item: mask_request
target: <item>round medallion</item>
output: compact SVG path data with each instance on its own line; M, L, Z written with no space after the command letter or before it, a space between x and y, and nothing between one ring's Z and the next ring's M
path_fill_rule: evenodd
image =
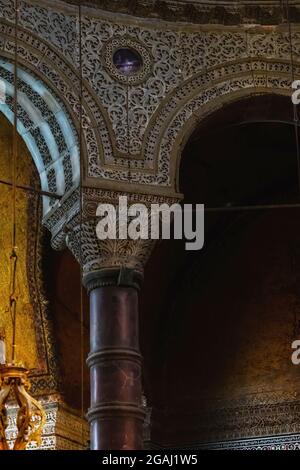
M137 84L146 80L150 74L152 69L152 57L146 46L133 39L125 36L123 37L115 37L108 41L104 46L102 53L105 68L111 76L111 77L120 82L131 84Z
M113 62L118 71L124 75L129 76L138 73L141 68L143 64L142 58L138 52L133 49L129 48L120 48L115 51L113 55Z

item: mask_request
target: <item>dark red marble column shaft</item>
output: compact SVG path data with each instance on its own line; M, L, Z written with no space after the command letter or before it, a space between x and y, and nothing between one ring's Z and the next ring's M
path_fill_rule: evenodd
M139 347L138 294L137 283L121 280L118 272L108 274L109 278L100 272L98 279L94 276L85 282L90 293L90 352L87 362L90 368L91 388L91 404L88 414L91 432L91 450L134 450L143 448L143 423L144 415L142 407L141 358ZM129 280L134 278L129 275Z

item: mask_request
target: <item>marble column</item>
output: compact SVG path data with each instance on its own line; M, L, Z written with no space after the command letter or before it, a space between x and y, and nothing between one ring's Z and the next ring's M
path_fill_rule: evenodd
M89 293L90 299L90 351L87 361L90 368L91 403L88 413L91 434L90 438L92 450L106 450L110 449L125 450L131 450L142 449L143 445L142 437L143 433L144 412L142 406L142 376L141 357L139 345L138 290L142 279L141 274L131 269L106 269L87 274L84 278L84 283Z
M90 426L91 449L96 450L134 450L143 448L143 423L145 415L142 403L142 361L139 343L138 293L143 277L143 268L153 246L152 240L109 240L101 241L97 239L94 219L90 218L82 224L75 224L68 232L66 239L67 246L82 265L83 283L89 293L90 303L90 351L87 361L90 371L91 402L87 415Z
M82 214L73 216L67 224L62 225L61 229L53 231L52 245L60 247L62 239L82 266L83 282L90 296L90 351L87 361L90 368L91 386L91 403L87 416L90 423L90 432L91 448L95 450L120 449L134 450L143 448L143 425L145 408L142 404L142 370L139 344L138 293L143 277L144 268L155 244L155 240L147 239L111 239L101 240L97 238L96 227L99 220L95 216L99 203L109 203L114 205L118 217L119 197L125 195L128 200L128 206L137 202L148 205L152 203L161 204L165 203L174 204L175 199L162 196L142 195L97 189L85 188L83 192Z
M120 196L126 196L128 205L142 203L150 209L151 204L172 204L178 201L178 197L149 194L140 194L97 188L83 187L81 192L73 192L71 199L59 204L53 213L44 222L52 234L51 242L54 249L62 249L67 246L81 265L84 284L90 296L90 351L87 361L90 368L91 385L91 402L87 417L90 423L90 434L91 448L95 450L120 449L141 449L143 445L143 425L145 408L142 404L142 376L141 357L139 345L138 310L138 291L143 277L144 267L151 254L156 241L151 239L140 239L122 238L98 240L96 230L99 220L96 215L99 204L112 204L116 210L116 218L120 217ZM80 196L82 203L78 204Z

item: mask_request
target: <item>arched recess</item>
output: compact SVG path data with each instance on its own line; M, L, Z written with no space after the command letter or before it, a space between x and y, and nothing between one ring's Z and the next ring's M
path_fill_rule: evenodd
M30 72L18 66L17 77L17 125L18 132L25 142L31 154L38 171L42 191L48 192L62 196L78 186L80 177L79 152L77 134L71 119L63 104L53 91ZM0 110L12 124L14 121L14 96L15 92L14 81L14 65L6 59L0 57L0 76L2 92L2 99L0 105ZM43 212L45 216L57 199L43 197Z
M180 86L164 99L149 125L144 139L143 152L148 167L152 167L151 183L165 188L166 191L173 194L178 191L178 171L181 153L192 132L202 119L226 104L241 98L259 94L272 93L284 95L291 95L292 69L290 64L286 61L262 59L251 59L237 62L225 64L195 75L184 81ZM294 73L296 77L300 75L300 66L295 62L294 67Z
M294 202L298 200L298 190L297 152L294 123L294 109L288 96L271 93L248 96L232 101L216 111L211 113L197 125L185 146L180 156L180 166L178 170L178 177L180 191L184 194L184 201L193 203L202 201L207 207L219 207L246 206L254 203L267 204Z
M299 209L231 211L235 206L293 204L299 201L296 146L292 121L293 111L289 97L269 94L239 100L223 107L202 121L185 148L182 164L190 169L184 179L181 165L181 188L187 203L204 203L206 207L222 209L205 212L205 244L202 251L186 251L184 240L166 240L156 247L146 267L143 297L141 301L141 342L145 368L145 388L149 405L152 409L152 442L160 446L193 446L208 439L221 441L258 435L272 435L270 423L278 423L274 416L281 406L287 410L280 430L275 430L274 434L287 434L297 397L291 398L299 377L297 369L288 361L290 340L299 336L299 324L294 319L293 295L297 300L297 265L298 245ZM266 375L275 371L270 362L276 355L278 376L269 380ZM288 378L281 390L274 382L281 381L287 369L291 382ZM158 279L155 299L151 281L156 273ZM240 373L247 375L250 370L249 390L245 384L249 380L237 378ZM226 397L225 390L231 380L232 387ZM265 385L258 384L259 379L266 380ZM257 409L261 418L257 426ZM273 353L265 353L269 346ZM252 325L256 331L250 332Z

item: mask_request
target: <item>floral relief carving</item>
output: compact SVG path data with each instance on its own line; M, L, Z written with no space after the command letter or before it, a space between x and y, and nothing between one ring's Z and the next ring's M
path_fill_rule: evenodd
M105 22L101 23L97 19L85 17L83 23L83 58L84 76L93 86L102 104L107 110L115 134L116 146L115 157L129 154L134 157L140 153L143 135L148 124L150 117L156 110L162 98L173 88L178 84L180 75L178 71L178 56L176 52L176 46L178 46L178 35L172 32L154 31L144 31L136 27L126 27ZM112 48L107 47L114 41L124 44L134 44L140 54L146 67L136 81L132 78L122 80L120 74L114 73L107 55L107 50L111 52ZM115 158L115 163L120 164L119 160ZM152 74L147 79L152 67ZM129 115L127 119L127 106L129 111ZM130 122L129 129L126 123ZM153 61L153 65L149 62Z
M201 114L204 105L214 104L223 96L244 90L255 91L263 88L276 91L290 88L291 71L290 62L291 50L290 37L286 28L273 26L269 29L258 27L206 28L201 26L197 29L180 26L160 28L160 22L150 25L129 21L126 26L122 21L110 21L107 17L93 14L93 10L82 9L82 49L84 88L83 132L88 163L86 167L88 177L144 185L166 186L175 189L169 160L176 158L174 148L178 143L177 138L189 119ZM20 59L36 68L40 74L53 83L59 94L67 101L74 116L78 119L79 63L79 38L78 7L74 6L65 11L49 6L42 7L29 1L20 1ZM144 62L148 64L151 57L151 69L137 80L122 80L108 68L109 56L105 47L115 41L134 43ZM11 37L10 43L0 34L0 44L9 54L13 53L14 0L0 0L1 10L0 17L5 18L5 34ZM300 51L300 32L293 26L292 35L292 45L296 76Z

